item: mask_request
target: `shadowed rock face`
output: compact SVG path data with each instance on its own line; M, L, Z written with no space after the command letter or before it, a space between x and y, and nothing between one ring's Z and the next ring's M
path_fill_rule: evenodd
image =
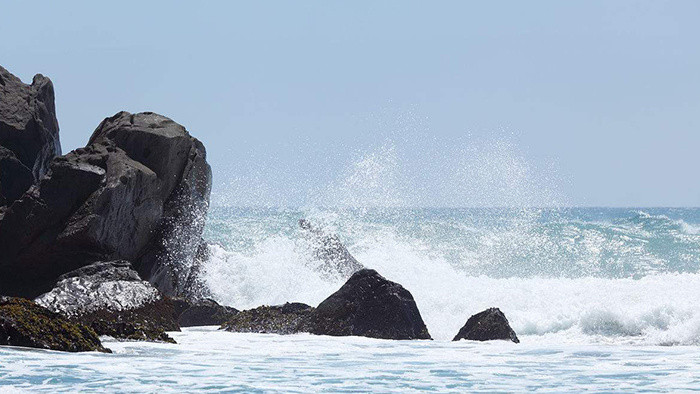
M38 297L35 302L74 321L83 323L89 326L100 335L107 335L122 339L174 342L164 331L178 331L175 309L171 301L161 296L160 292L148 282L141 280L128 261L108 261L95 263L62 275L54 288L49 292Z
M6 297L0 296L0 345L20 346L65 351L73 352L88 351L109 351L102 346L96 333L91 329L80 323L72 323L57 314L26 299Z
M397 283L389 281L372 269L362 269L354 274L339 290L323 301L309 317L306 329L313 334L340 336L362 336L387 339L431 339L413 298L410 292Z
M242 311L230 318L227 322L222 325L222 329L229 331L236 332L270 333L281 334L292 334L302 332L306 332L305 321L314 309L310 306L302 303L287 303L283 305L271 306L263 306L253 309Z
M13 152L18 161L31 171L36 181L48 170L49 163L53 157L61 154L58 123L55 112L53 84L49 79L38 73L34 78L31 85L27 85L0 65L0 145Z
M512 330L506 317L498 308L490 308L470 317L452 341L458 341L462 339L481 341L496 340L510 340L515 343L519 343L516 333Z
M0 287L3 293L32 297L47 291L60 275L96 261L122 259L132 261L142 278L149 280L163 293L170 296L189 296L195 256L200 245L211 185L211 174L203 145L186 131L184 127L165 117L152 113L132 114L121 112L102 122L94 132L87 146L53 160L46 176L40 183L0 214L0 274Z
M311 243L312 251L314 257L322 262L321 270L326 274L333 276L339 275L343 279L348 278L354 273L364 268L362 264L353 257L342 243L337 235L333 234L328 234L317 228L313 227L309 221L305 219L300 219L298 224Z
M10 203L20 197L34 182L33 174L27 167L18 160L13 152L1 146L0 147L0 206Z

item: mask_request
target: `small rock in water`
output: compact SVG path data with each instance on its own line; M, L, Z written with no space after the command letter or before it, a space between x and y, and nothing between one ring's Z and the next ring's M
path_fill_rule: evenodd
M179 314L178 321L180 327L202 326L215 325L221 325L233 318L239 311L231 307L221 305L210 299L206 299L190 304L188 303L183 312Z
M96 333L90 328L82 324L71 322L59 315L29 300L18 298L0 296L0 345L20 346L73 352L92 351L110 352L103 347Z
M72 321L78 321L88 325L100 335L107 335L121 339L159 341L175 343L164 331L179 331L173 302L169 299L162 297L159 291L148 282L142 280L127 261L119 261L97 262L62 275L54 288L36 299L37 303L51 310L62 314Z
M374 270L368 269L362 269L354 274L339 290L323 301L309 317L306 328L313 334L340 336L362 336L387 339L431 339L411 293L399 284L386 279Z
M519 343L516 333L512 330L506 317L498 308L490 308L470 317L452 341L458 341L461 339L481 341L496 340L510 340L515 343Z
M292 334L302 332L306 332L305 325L306 320L314 308L308 305L301 303L285 303L284 305L270 306L263 306L248 310L241 311L222 325L222 329L229 331L236 332L270 333L281 334Z

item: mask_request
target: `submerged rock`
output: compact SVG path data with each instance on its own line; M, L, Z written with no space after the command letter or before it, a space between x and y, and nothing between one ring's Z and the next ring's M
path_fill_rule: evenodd
M470 317L452 341L458 341L462 339L481 341L496 340L510 340L515 343L519 343L516 333L512 330L506 317L498 308L490 308Z
M311 243L313 257L323 262L320 270L329 275L340 275L343 279L348 278L354 273L364 268L362 264L353 257L342 243L337 235L333 234L328 234L317 228L313 227L309 221L305 219L299 219L299 225Z
M273 333L278 334L292 334L307 331L306 326L306 320L314 309L313 307L302 303L285 303L284 305L272 306L263 306L253 309L241 311L223 324L221 328L233 332Z
M102 122L94 132L87 146L52 161L46 177L35 187L0 214L0 275L0 288L4 293L34 297L48 290L60 275L96 261L122 259L132 261L142 278L149 280L165 295L189 297L193 262L199 246L209 200L211 174L203 145L189 134L184 127L163 116L152 113L132 114L121 112Z
M179 331L175 308L172 301L161 296L160 292L150 283L142 280L128 261L110 261L94 263L61 276L55 287L49 292L38 297L35 301L39 304L72 320L81 322L89 326L100 335L107 335L122 339L174 342L164 331Z
M0 296L0 345L20 346L73 352L88 351L95 351L109 352L102 345L96 333L90 328L82 324L70 322L56 313L25 299Z
M413 298L410 292L397 283L389 281L372 269L362 269L354 274L340 289L325 300L311 313L307 322L306 330L314 334L341 336L362 336L387 339L431 339Z
M13 152L16 159L32 173L34 180L38 180L47 170L52 158L61 154L58 123L55 112L54 95L54 88L50 79L40 74L35 75L30 86L24 83L0 65L0 145Z
M220 326L240 312L233 307L223 306L208 298L187 306L179 315L178 320L178 324L182 327L201 326L216 325Z

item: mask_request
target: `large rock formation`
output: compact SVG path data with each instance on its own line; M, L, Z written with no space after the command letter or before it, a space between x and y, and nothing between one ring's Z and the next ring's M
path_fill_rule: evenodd
M32 173L25 165L20 162L12 151L4 147L0 146L0 206L10 203L19 198L34 182L34 178Z
M166 295L189 297L192 290L195 256L200 245L211 185L211 172L203 145L189 134L185 128L166 117L152 113L132 114L121 112L99 124L86 146L53 160L45 177L0 215L0 292L32 297L47 291L60 275L96 261L121 259L132 261L143 279L147 279Z
M329 234L313 226L307 219L300 219L298 223L303 233L309 241L312 252L314 258L322 262L322 264L319 268L321 272L329 276L338 276L344 279L348 278L354 273L364 268L362 264L353 257L342 243L336 234Z
M461 339L481 341L496 340L510 340L516 343L519 343L516 333L512 330L506 317L498 308L490 308L470 317L452 341L458 341Z
M306 332L306 320L314 309L310 306L302 303L285 303L284 305L270 306L263 306L256 308L239 312L222 325L222 329L234 332L241 332L287 334L292 334L302 332Z
M81 322L89 326L100 335L107 335L122 339L174 342L164 331L179 331L176 309L171 300L162 297L159 291L148 282L141 280L128 261L112 261L108 262L98 262L78 269L61 276L56 285L51 291L36 298L35 302L54 312L62 314L72 321Z
M57 314L26 299L15 298L0 296L0 345L20 346L73 352L86 351L109 351L104 348L95 332L81 323L72 323Z
M31 85L27 85L0 65L0 145L13 152L17 160L32 172L36 181L47 171L49 163L53 157L61 154L58 123L55 112L53 84L49 79L38 73L34 78Z
M311 313L307 322L306 329L313 334L343 336L362 336L387 339L431 339L411 293L399 284L386 279L374 270L368 269L363 269L355 273L351 277L340 289L325 300Z

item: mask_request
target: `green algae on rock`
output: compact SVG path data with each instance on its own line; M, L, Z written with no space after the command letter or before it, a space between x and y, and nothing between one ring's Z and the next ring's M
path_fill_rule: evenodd
M0 345L4 345L28 347L72 352L91 351L110 352L103 347L96 333L90 328L82 324L71 322L57 314L29 300L18 298L0 296Z

